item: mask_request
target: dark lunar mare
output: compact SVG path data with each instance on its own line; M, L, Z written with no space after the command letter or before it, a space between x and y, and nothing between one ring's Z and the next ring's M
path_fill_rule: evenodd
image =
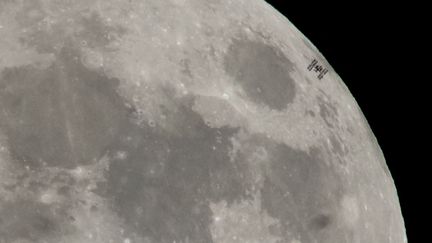
M266 213L280 223L270 227L270 232L289 242L294 238L300 239L304 242L314 242L317 238L324 242L335 242L343 238L347 242L352 242L352 230L343 225L338 225L338 215L340 211L340 201L347 191L335 164L325 162L321 150L312 146L309 151L298 150L260 134L251 134L246 141L242 141L242 147L236 156L240 164L247 160L249 164L255 164L253 173L262 173L264 178L262 187L258 188L261 196L261 213ZM252 176L252 181L256 180Z
M336 225L337 215L340 210L339 204L341 199L346 192L342 181L333 164L328 164L321 158L322 154L319 149L312 147L309 152L294 149L284 144L280 144L265 138L263 143L269 151L270 156L269 163L270 164L269 175L265 179L263 188L261 189L262 203L262 209L272 217L279 219L282 225L282 236L289 238L289 234L293 232L301 238L303 242L314 242L315 239L319 239L323 242L334 242L343 238L347 242L352 242L352 230L345 227Z
M295 97L296 91L295 82L289 73L293 70L294 64L277 48L259 41L255 41L244 39L233 39L231 44L224 59L224 67L228 75L232 76L246 94L246 98L260 105L263 105L276 110L284 110L288 104L292 103Z
M26 239L32 242L40 242L43 240L54 239L60 239L65 234L70 233L71 228L67 226L69 223L67 218L63 213L55 211L50 206L28 200L20 200L22 201L5 203L0 209L0 243L6 243L13 242L18 239Z
M31 66L18 67L5 69L0 75L0 109L2 117L0 124L8 138L9 148L14 158L24 165L36 168L44 165L71 168L81 164L87 164L101 157L106 149L117 137L121 127L127 122L128 111L125 107L121 98L116 94L115 89L118 84L118 80L108 78L94 71L89 70L81 64L78 53L68 49L63 49L55 63L46 70L42 70Z

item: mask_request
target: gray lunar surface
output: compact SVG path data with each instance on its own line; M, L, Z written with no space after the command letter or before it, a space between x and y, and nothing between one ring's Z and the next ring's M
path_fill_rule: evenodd
M356 102L341 79L311 42L283 16L263 0L0 0L0 243L343 243L407 243L396 189L379 146ZM322 79L306 68L314 59L329 71Z

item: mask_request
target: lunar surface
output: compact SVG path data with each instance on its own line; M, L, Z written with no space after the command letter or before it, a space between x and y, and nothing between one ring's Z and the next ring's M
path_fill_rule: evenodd
M316 243L402 243L407 241L396 189L382 153L360 109L341 79L311 42L284 17L262 0L7 0L0 0L0 243Z

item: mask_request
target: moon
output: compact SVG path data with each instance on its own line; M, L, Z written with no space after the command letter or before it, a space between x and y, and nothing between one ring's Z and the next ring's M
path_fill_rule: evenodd
M263 243L407 242L397 191L377 141L355 100L336 72L311 42L283 16L263 0L222 1L218 0L96 0L0 0L0 243L9 243Z

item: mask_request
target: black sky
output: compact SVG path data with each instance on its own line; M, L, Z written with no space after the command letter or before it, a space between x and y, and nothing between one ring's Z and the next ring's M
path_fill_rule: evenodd
M432 183L423 181L419 173L426 161L422 154L425 143L420 137L426 132L421 129L423 120L428 112L420 108L421 104L425 104L426 97L422 97L420 90L425 88L424 79L418 78L415 74L422 71L422 65L427 71L426 63L418 61L410 54L414 52L422 53L415 39L420 38L413 22L407 21L411 18L408 14L411 10L406 6L397 6L395 2L380 6L366 1L358 3L348 1L341 5L329 5L327 1L315 2L306 1L304 6L298 6L288 5L286 0L268 0L268 2L281 12L319 49L346 84L359 104L371 127L383 151L397 187L407 231L409 242L423 242L420 238L419 216L424 214L418 202L426 200L426 188Z

